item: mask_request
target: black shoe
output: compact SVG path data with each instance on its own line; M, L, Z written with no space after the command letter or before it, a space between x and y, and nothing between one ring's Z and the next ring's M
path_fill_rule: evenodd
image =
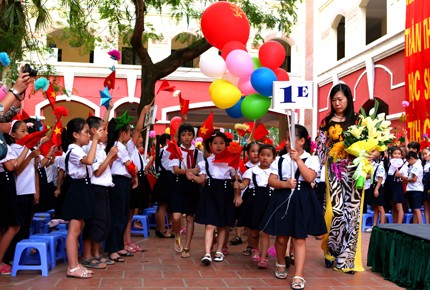
M235 238L230 241L230 245L237 245L242 244L242 240L241 237L237 236Z
M332 261L325 259L325 266L326 268L330 268L333 267L334 263L334 261Z
M285 259L286 270L288 270L291 264L291 261L290 256L285 256L284 260Z

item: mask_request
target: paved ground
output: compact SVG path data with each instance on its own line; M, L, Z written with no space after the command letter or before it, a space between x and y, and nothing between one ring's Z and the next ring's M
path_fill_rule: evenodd
M185 259L174 253L173 248L174 239L162 239L154 237L153 230L149 239L144 239L138 235L133 238L136 243L147 251L126 259L126 263L118 263L103 270L96 270L95 276L88 280L81 280L66 277L66 263L61 263L49 273L49 277L42 277L38 272L20 271L16 277L0 277L0 289L21 289L25 290L60 289L65 290L118 289L187 289L202 290L233 289L237 290L290 289L291 277L293 273L293 265L290 269L290 277L285 280L276 279L273 274L275 261L273 257L270 258L270 266L268 270L258 269L255 264L250 261L250 257L242 256L244 245L230 246L230 253L222 263L213 263L208 267L202 266L200 261L203 251L203 241L202 226L197 226L191 258ZM323 267L322 253L320 249L320 242L311 237L308 241L308 256L305 268L306 289L324 290L353 289L403 289L388 281L385 281L379 273L374 273L369 270L354 275L339 273ZM370 234L366 233L363 236L363 260L365 265Z

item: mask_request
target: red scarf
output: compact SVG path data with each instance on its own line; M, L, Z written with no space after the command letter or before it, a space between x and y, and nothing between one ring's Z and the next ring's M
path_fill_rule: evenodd
M195 167L194 153L194 149L187 149L183 147L180 147L181 151L186 152L187 152L186 165L188 169Z

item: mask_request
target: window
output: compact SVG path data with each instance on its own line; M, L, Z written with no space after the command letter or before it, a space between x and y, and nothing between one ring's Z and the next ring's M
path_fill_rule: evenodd
M57 59L58 62L62 62L62 49L59 48L58 50Z
M95 51L91 50L89 56L89 63L94 63L94 52Z
M387 34L387 5L386 0L370 0L366 7L366 45L378 39L383 36Z
M337 27L337 60L339 60L345 57L345 17L342 16L339 23Z
M121 63L124 64L135 65L139 65L141 64L140 60L138 56L134 51L132 47L124 47L122 48Z

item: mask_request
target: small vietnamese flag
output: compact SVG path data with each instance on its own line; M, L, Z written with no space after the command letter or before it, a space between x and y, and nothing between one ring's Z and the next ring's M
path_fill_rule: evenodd
M112 73L107 76L103 83L104 87L108 87L108 90L114 89L115 85L116 73L115 69Z
M263 123L260 123L257 127L254 132L254 139L256 140L260 140L262 139L269 134L268 130L265 127Z
M189 107L189 100L184 99L181 97L181 93L179 91L178 98L179 96L179 101L181 113L182 115L186 115L188 113Z
M176 88L175 86L170 86L169 82L167 80L163 80L155 95L156 95L161 91L168 91L173 92L177 89Z
M202 137L204 140L211 136L215 130L214 131L213 122L213 112L210 113L210 114L203 124L199 129L198 133L198 137Z
M62 121L63 120L59 119L58 120L56 123L52 133L51 140L55 146L59 147L62 143L61 135L63 130Z
M49 101L52 108L54 110L55 103L56 101L56 94L54 89L52 85L52 83L50 83L48 88L46 92L46 94L48 101Z

